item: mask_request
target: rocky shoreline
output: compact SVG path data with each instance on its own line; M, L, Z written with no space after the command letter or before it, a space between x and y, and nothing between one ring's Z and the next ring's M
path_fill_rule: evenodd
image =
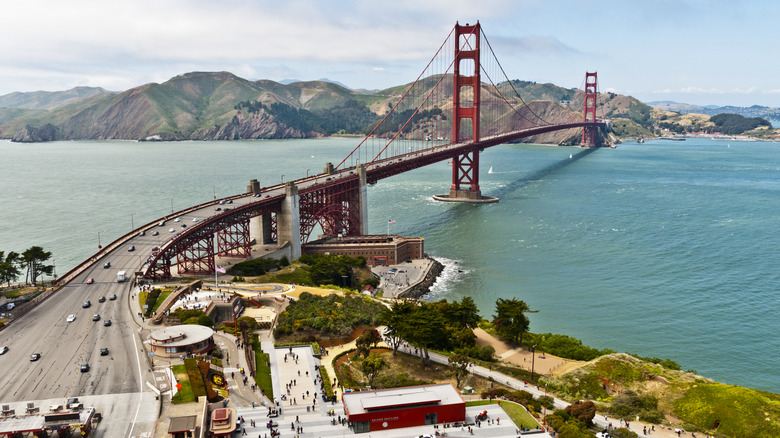
M444 265L431 257L426 255L426 256L431 262L431 266L423 280L419 283L413 286L407 290L398 295L399 298L412 298L417 299L428 293L435 282L444 269Z

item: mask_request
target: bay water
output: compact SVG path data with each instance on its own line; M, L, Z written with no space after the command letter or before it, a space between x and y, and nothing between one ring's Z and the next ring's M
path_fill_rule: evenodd
M780 262L777 257L780 239L780 143L689 140L683 142L655 141L622 144L616 149L585 150L578 148L504 144L482 152L480 181L483 194L500 197L500 202L483 206L434 202L431 195L449 192L451 168L443 162L390 178L368 188L370 233L383 234L392 219L390 233L425 237L425 250L448 266L426 300L474 298L484 318L493 319L495 299L517 297L539 312L530 314L532 331L571 334L590 346L678 360L682 367L722 382L780 393L780 317ZM144 143L120 141L82 141L24 144L0 141L0 251L22 251L34 244L52 252L57 274L62 275L104 245L143 224L195 204L245 191L252 177L265 186L321 172L326 162L338 163L360 140L343 138L310 140Z

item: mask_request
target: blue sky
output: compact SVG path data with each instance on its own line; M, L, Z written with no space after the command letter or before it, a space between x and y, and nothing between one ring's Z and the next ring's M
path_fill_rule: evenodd
M0 42L0 95L16 91L61 91L77 86L93 86L120 91L151 82L160 82L189 71L228 71L247 79L332 79L353 88L379 89L410 82L418 76L455 24L479 22L509 78L580 87L585 71L599 71L599 90L632 95L643 101L669 100L703 105L780 106L780 59L777 55L780 1L629 0L615 1L533 0L395 0L391 1L243 0L67 0L4 0Z

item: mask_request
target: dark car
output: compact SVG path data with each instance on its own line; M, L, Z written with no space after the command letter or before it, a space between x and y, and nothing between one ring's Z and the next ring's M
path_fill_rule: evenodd
M35 353L30 356L30 361L38 361L36 360L40 359L41 355L40 353Z
M88 300L84 302L83 302L82 306L83 308L87 308L91 306L91 302Z
M117 297L116 294L111 294L109 297L110 300L116 300Z
M103 266L104 266L104 269L110 268L111 267L111 263L109 262L105 262Z
M111 326L111 320L109 319L105 320L104 321L104 326Z
M159 232L157 231L155 231L151 234L154 236L158 236L159 234Z
M81 372L84 373L89 371L90 369L90 368L89 364L85 363L83 364L81 364L80 369Z
M106 300L105 296L100 296L98 300L101 303L105 302Z
M131 245L128 249L128 251L132 252L133 251L135 250L135 246L133 245Z
M110 353L109 352L108 348L101 348L100 351L100 355L102 356L106 356Z

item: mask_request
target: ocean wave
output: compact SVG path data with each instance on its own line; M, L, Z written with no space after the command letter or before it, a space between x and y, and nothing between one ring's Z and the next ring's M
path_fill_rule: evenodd
M451 290L454 285L460 282L470 271L462 268L460 261L441 257L433 257L445 267L431 287L429 293L422 298L428 301L435 301L440 299Z

